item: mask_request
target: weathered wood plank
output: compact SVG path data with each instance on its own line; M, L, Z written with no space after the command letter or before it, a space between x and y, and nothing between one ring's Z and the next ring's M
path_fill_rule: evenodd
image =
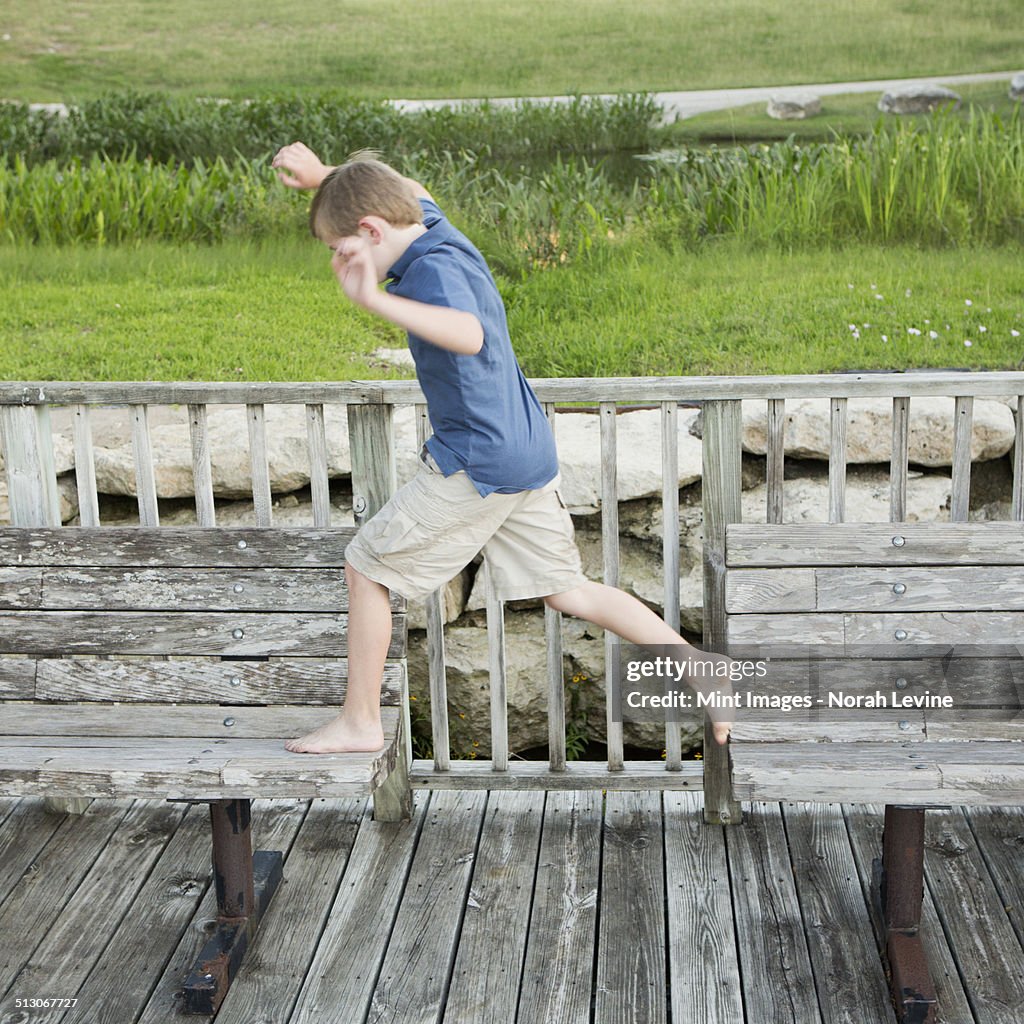
M485 793L433 793L406 883L405 891L372 997L370 1018L380 1024L436 1024L444 1004L456 951L460 921L476 856L477 843L486 805Z
M250 462L254 509L257 526L262 528L272 526L272 502L266 432L265 408L263 404L250 402L246 408L250 453Z
M413 854L426 813L428 797L414 793L412 820L402 823L363 819L314 958L288 1024L320 1024L343 1006L350 1020L360 1022L367 1018L385 949L394 925Z
M906 516L906 501L909 458L909 423L910 397L903 395L893 396L892 425L892 447L890 459L890 522L902 522Z
M722 651L728 638L725 591L727 540L730 525L742 521L741 487L742 481L742 428L741 403L736 400L708 402L704 407L702 500L703 512L703 641L707 649ZM703 750L705 762L704 808L705 820L712 824L740 821L742 811L731 790L728 747L716 744L709 722L705 721Z
M785 428L785 399L773 398L768 400L767 407L766 489L767 493L766 519L767 523L781 523L784 509L784 450Z
M268 843L257 827L261 822L260 809L254 807L254 841L274 849L288 849L284 872L290 889L302 898L275 898L260 922L259 930L217 1014L217 1024L253 1024L254 1020L287 1022L329 918L331 907L348 866L356 834L366 818L366 800L313 801L304 819L301 812L296 817L297 834L280 837L285 840ZM216 915L216 903L208 896L196 916ZM151 1024L161 1024L155 1016Z
M824 568L732 569L727 574L727 608L730 614L750 612L819 611L1024 610L1024 567L1010 566L995 574L989 566L892 566L875 568Z
M210 612L124 612L37 611L0 613L0 634L8 653L45 654L188 654L245 657L284 655L303 657L337 657L347 655L347 614L310 613ZM403 657L405 650L405 617L395 615L392 620L392 638L389 657Z
M67 899L50 922L38 921L36 929L17 928L5 934L5 948L11 940L34 947L12 986L20 993L42 993L51 989L59 978L60 990L68 996L77 993L101 958L110 926L129 914L133 900L183 818L186 809L180 805L141 801L126 807L118 803L94 802L84 815L76 815L73 835L70 829L60 846L63 855L58 863L49 866L58 883L48 886L45 876L33 880L48 903L58 895L48 890L59 889ZM64 1014L40 1011L36 1019L51 1021L60 1019Z
M1016 400L1015 431L1015 438L1011 456L1012 466L1012 487L1011 518L1016 521L1024 521L1024 414L1024 396L1018 395Z
M663 761L625 761L621 772L609 772L605 762L569 761L564 771L551 772L546 762L513 762L507 771L495 771L489 760L453 761L448 771L436 772L431 762L419 759L414 761L410 779L412 785L419 788L464 790L539 789L554 791L605 789L609 791L687 789L698 791L702 788L702 766L700 761L684 762L682 771L667 771Z
M4 798L2 815L4 815L0 829L0 911L10 895L29 872L33 864L58 830L64 827L69 827L67 815L41 813L43 807L39 801Z
M856 875L856 868L840 808L795 804L786 804L784 809L785 821L808 944L808 948L823 1019L831 1024L861 1024L865 1021L890 1021L893 1015L887 984L877 952L866 905Z
M240 567L338 567L344 565L344 549L355 534L351 528L316 529L299 527L198 529L194 527L25 529L0 527L0 565L19 566L79 566Z
M125 569L105 566L101 567L30 569L0 569L0 608L58 610L190 610L347 611L348 593L342 567L290 569L225 567L201 569L149 568ZM393 611L401 611L404 603L396 594L391 603ZM6 584L21 581L16 590Z
M702 800L696 793L665 793L664 798L664 834L667 907L668 973L672 1020L714 1022L740 1021L744 1017L736 939L743 948L744 936L761 932L734 931L724 826L709 826L703 822ZM733 831L744 834L750 828L749 824ZM757 1020L774 1019L758 1014ZM745 890L738 904L748 898Z
M954 430L951 478L950 518L952 522L966 522L968 518L971 468L971 449L974 397L961 395L955 398L954 407Z
M758 614L730 615L727 620L725 637L729 644L761 646L767 650L770 645L791 645L795 646L828 645L842 646L846 640L845 616L841 613L804 613L788 612L777 614Z
M528 936L532 933L530 922L531 904L544 805L544 793L503 793L490 795L480 837L450 985L444 1007L443 1020L455 1024L486 1019L511 1022L515 1020L521 976Z
M247 662L194 659L165 661L137 659L125 660L49 659L0 659L0 695L48 701L105 701L136 702L254 704L282 705L293 704L333 705L342 703L347 688L348 660L295 659ZM388 662L385 666L382 688L382 704L397 705L407 671L401 662Z
M492 762L496 771L506 771L508 766L507 664L505 642L504 605L497 598L486 560L481 571L485 572L486 608L486 620L487 624L490 697L490 721Z
M931 395L944 397L962 395L1001 397L1024 389L1024 374L1018 371L959 372L931 371L907 373L847 373L803 375L707 376L530 379L541 402L646 401L701 401L719 399L756 398L760 399L847 396ZM224 383L188 382L0 382L0 405L77 404L236 404L254 401L278 404L324 403L329 404L370 403L414 404L425 400L416 381L278 383L250 382Z
M79 405L74 407L73 432L75 459L75 468L80 524L85 527L99 527L98 495L95 472L94 452L88 406Z
M616 588L619 582L619 555L616 405L612 402L601 402L600 410L601 490L601 513L603 572L603 583ZM617 710L610 698L606 703L606 732L608 767L611 772L621 770L623 765L623 723L615 720ZM617 691L615 676L618 672L617 641L611 631L605 631L604 659L607 691L609 695Z
M976 645L982 649L975 652L977 656L985 656L983 648L988 645L1003 646L1024 635L1024 612L1006 611L944 611L946 612L852 613L846 617L846 639L849 644L926 644L950 646L952 640L958 645ZM905 638L896 634L901 630L906 634Z
M148 423L148 406L144 404L134 404L130 407L132 446L135 469L136 491L140 525L144 527L159 527L159 510L152 448Z
M50 736L46 746L53 745L58 735L60 744L68 746L82 744L89 738L110 738L117 742L105 744L117 750L117 743L133 737L143 741L164 738L205 738L209 740L281 739L313 730L324 718L324 708L303 706L252 707L199 704L188 706L169 706L154 704L136 704L128 706L101 704L67 704L59 705L9 704L4 706L0 730L0 749L7 745L25 745L17 738Z
M963 523L898 523L785 524L775 525L731 523L726 530L726 552L729 566L771 567L796 566L971 565L1018 565L1024 563L1024 523L987 521ZM903 539L895 544L893 538Z
M609 793L606 798L601 877L601 910L597 952L594 1024L629 1022L640 1024L661 1024L668 1019L666 988L665 895L661 797L658 793Z
M597 921L602 815L602 797L597 791L547 792L543 825L521 986L517 1023L554 1022L561 1024L590 1024L591 994Z
M926 878L972 1007L984 1009L982 1019L993 1024L1016 1024L1020 1019L1020 1009L1024 1004L1024 952L1009 923L1007 908L993 884L973 835L960 809L954 808L925 815L925 864Z
M72 895L89 872L95 857L95 848L103 848L126 814L129 808L95 800L82 814L66 817L9 893L0 908L0 932L4 937L4 955L0 960L0 993L13 985L39 943L41 934L45 934L58 920ZM41 993L25 991L24 996L39 997ZM91 849L92 855L83 855L81 851Z
M736 897L732 902L741 971L744 1004L748 1021L770 1021L774 1024L818 1024L822 1019L815 990L813 973L796 890L805 880L794 877L779 804L754 803L745 814L743 826L728 833L728 856ZM740 1014L720 1017L723 1021L744 1019Z
M833 523L845 521L845 507L847 440L847 418L848 398L835 396L830 399L830 446L828 462L829 495L828 512L828 522Z
M0 443L2 443L11 523L16 528L49 526L60 527L61 523L59 494L57 486L49 410L45 405L20 408L0 404Z
M680 560L678 443L678 407L676 403L662 403L661 432L662 456L662 515L663 531L662 554L664 582L663 620L677 633L680 628L680 596L679 592ZM670 770L679 770L682 762L681 731L678 723L666 722L665 738L666 746L666 767Z
M310 463L310 478L314 525L319 528L329 527L331 514L327 446L323 404L306 404L307 437Z
M188 408L194 490L196 507L197 523L200 527L211 527L215 525L216 519L212 478L212 469L206 405L190 404Z
M996 888L1000 903L1007 908L1008 921L1020 941L1024 946L1024 918L1019 909L1024 906L1024 875L1021 871L1020 858L1021 838L1024 833L1024 809L1017 807L966 808L969 824Z

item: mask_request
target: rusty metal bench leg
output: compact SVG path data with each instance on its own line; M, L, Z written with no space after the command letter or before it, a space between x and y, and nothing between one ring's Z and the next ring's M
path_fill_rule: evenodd
M283 853L266 851L252 852L250 823L251 807L249 800L210 801L213 838L213 868L218 908L217 929L203 948L185 984L184 991L184 1009L186 1013L210 1015L216 1013L240 965L247 947L282 877Z
M874 862L874 893L885 937L885 952L891 975L890 984L900 1024L932 1024L935 1019L936 995L919 933L924 889L923 857L924 853L924 808L885 805L882 860Z

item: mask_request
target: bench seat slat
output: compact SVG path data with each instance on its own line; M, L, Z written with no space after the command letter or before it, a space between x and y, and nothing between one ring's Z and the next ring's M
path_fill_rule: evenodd
M852 567L834 568L734 569L727 573L726 595L727 613L734 614L761 612L961 610L1024 610L1024 567L1007 567L995 574L990 566L910 567L893 567L864 568ZM899 594L892 588L900 584L905 588Z
M82 568L57 567L25 569L0 568L0 610L119 610L206 610L347 611L348 597L343 568L274 569L221 567L200 569L91 567ZM404 602L397 594L392 597L392 610L402 610Z
M263 797L303 798L366 795L379 786L395 763L399 738L400 709L390 707L382 711L386 746L376 752L314 755L291 753L283 748L284 737L225 739L162 737L78 737L74 743L65 735L48 734L7 739L0 746L0 785L7 796L122 797L213 799L248 798L256 791Z
M190 654L244 656L292 655L302 657L334 657L347 655L347 615L319 613L196 612L82 612L38 611L30 612L0 612L0 653L53 654ZM392 618L392 640L388 656L401 657L405 652L405 619L401 614Z
M726 565L739 567L917 565L1024 565L1024 523L987 521L954 523L868 523L774 524L730 523L726 530ZM892 545L893 536L903 537L903 545Z
M111 746L141 738L201 738L232 741L249 738L268 739L294 737L308 732L332 718L337 709L316 706L242 707L215 704L176 706L155 704L115 705L91 704L6 704L0 724L0 747L21 746L23 736L50 736L50 745L57 736L61 745Z
M113 660L53 658L37 660L0 660L0 695L47 701L91 701L252 704L285 705L289 704L334 705L342 702L347 689L348 663L343 659L294 659L244 662L206 658L175 659L170 661L141 659ZM387 662L384 671L381 699L384 705L398 705L406 673L405 662ZM18 670L5 670L4 666L20 665ZM10 678L9 689L5 690L4 678Z
M351 528L320 529L297 527L254 528L136 527L0 528L0 565L26 566L120 566L199 567L231 566L246 567L310 567L343 566L345 548L356 532Z

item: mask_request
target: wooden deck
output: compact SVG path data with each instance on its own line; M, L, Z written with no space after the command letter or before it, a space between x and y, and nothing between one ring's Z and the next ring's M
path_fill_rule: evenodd
M741 828L703 825L699 793L607 792L554 792L419 791L411 824L376 824L362 800L266 801L253 804L256 846L286 850L285 878L218 1016L216 1024L355 1024L359 1022L524 1024L776 1022L872 1024L894 1020L867 902L872 860L880 847L880 807L756 803ZM177 1019L175 993L198 952L213 912L207 807L149 801L95 800L81 817L49 813L40 799L0 800L0 1024L71 1022L82 1024L169 1024ZM1024 810L956 809L928 812L926 938L945 1023L1018 1024L1024 1013ZM17 1010L16 998L77 998L68 1011Z

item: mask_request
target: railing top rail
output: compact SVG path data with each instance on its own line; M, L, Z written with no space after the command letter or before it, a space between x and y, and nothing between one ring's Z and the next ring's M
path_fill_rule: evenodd
M700 401L728 399L925 396L1002 396L1024 393L1024 371L915 371L899 372L859 372L797 375L547 378L530 380L541 402L651 401ZM240 404L411 404L425 401L415 380L383 380L379 381L309 382L0 382L0 405Z

